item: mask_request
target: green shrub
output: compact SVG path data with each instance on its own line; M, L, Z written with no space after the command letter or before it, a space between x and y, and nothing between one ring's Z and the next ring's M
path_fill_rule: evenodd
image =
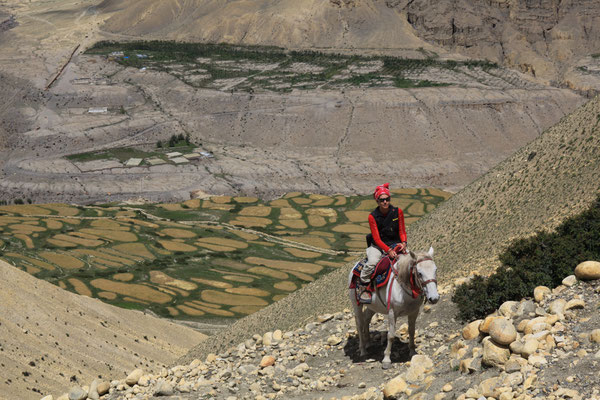
M460 320L470 320L484 317L498 308L503 302L531 296L535 287L542 285L553 288L561 284L562 280L573 272L576 265L587 260L600 260L600 195L589 209L564 221L553 233L539 232L533 237L513 241L506 251L499 256L502 266L487 278L476 277L469 282L458 287L452 299L458 306Z

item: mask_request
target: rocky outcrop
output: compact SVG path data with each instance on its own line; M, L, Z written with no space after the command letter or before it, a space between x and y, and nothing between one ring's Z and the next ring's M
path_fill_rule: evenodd
M501 0L481 1L475 2L467 0L451 1L435 1L421 0L409 1L387 0L388 5L405 13L408 20L422 38L431 42L473 57L489 59L534 75L548 82L563 82L566 69L582 58L600 52L600 8L595 0L577 0L573 1L547 0L534 2L523 0L511 1Z

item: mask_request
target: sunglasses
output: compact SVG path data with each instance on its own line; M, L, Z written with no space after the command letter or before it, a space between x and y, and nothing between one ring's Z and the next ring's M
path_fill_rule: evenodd
M388 202L390 201L390 197L385 197L387 198L379 198L378 201L381 202Z

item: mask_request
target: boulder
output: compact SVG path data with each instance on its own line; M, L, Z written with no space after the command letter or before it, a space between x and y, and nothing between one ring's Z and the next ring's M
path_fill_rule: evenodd
M499 345L493 342L490 337L486 337L483 341L483 351L482 364L489 366L495 367L499 367L505 364L508 360L510 356L510 350L505 346Z
M600 279L600 262L596 261L586 261L577 265L575 269L575 276L580 280L595 280Z
M517 339L517 332L512 322L506 319L502 318L498 318L493 320L491 324L489 333L493 341L501 345L508 345Z
M462 337L466 340L471 340L476 338L479 337L480 332L479 328L483 320L479 319L471 322L464 327L462 331Z

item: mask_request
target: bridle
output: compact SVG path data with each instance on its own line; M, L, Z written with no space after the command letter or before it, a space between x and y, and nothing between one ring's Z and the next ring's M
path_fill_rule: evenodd
M400 286L410 294L415 299L422 295L424 287L428 284L433 282L437 284L437 279L431 279L424 281L422 281L418 274L417 265L422 262L427 261L434 261L431 257L426 256L420 259L419 259L409 267L410 285L411 285L410 290L406 288L403 282L399 282ZM391 291L392 285L390 285L388 290L387 303L387 308L389 312L391 301ZM392 271L395 275L397 280L399 276L398 270L396 269L395 264L392 264ZM427 302L427 298L425 298L425 302Z
M411 282L411 287L413 284L413 279L416 286L421 293L423 288L428 284L433 282L437 285L437 279L430 279L423 282L418 275L417 266L420 263L424 261L433 261L432 257L423 257L423 258L414 263L410 268Z

